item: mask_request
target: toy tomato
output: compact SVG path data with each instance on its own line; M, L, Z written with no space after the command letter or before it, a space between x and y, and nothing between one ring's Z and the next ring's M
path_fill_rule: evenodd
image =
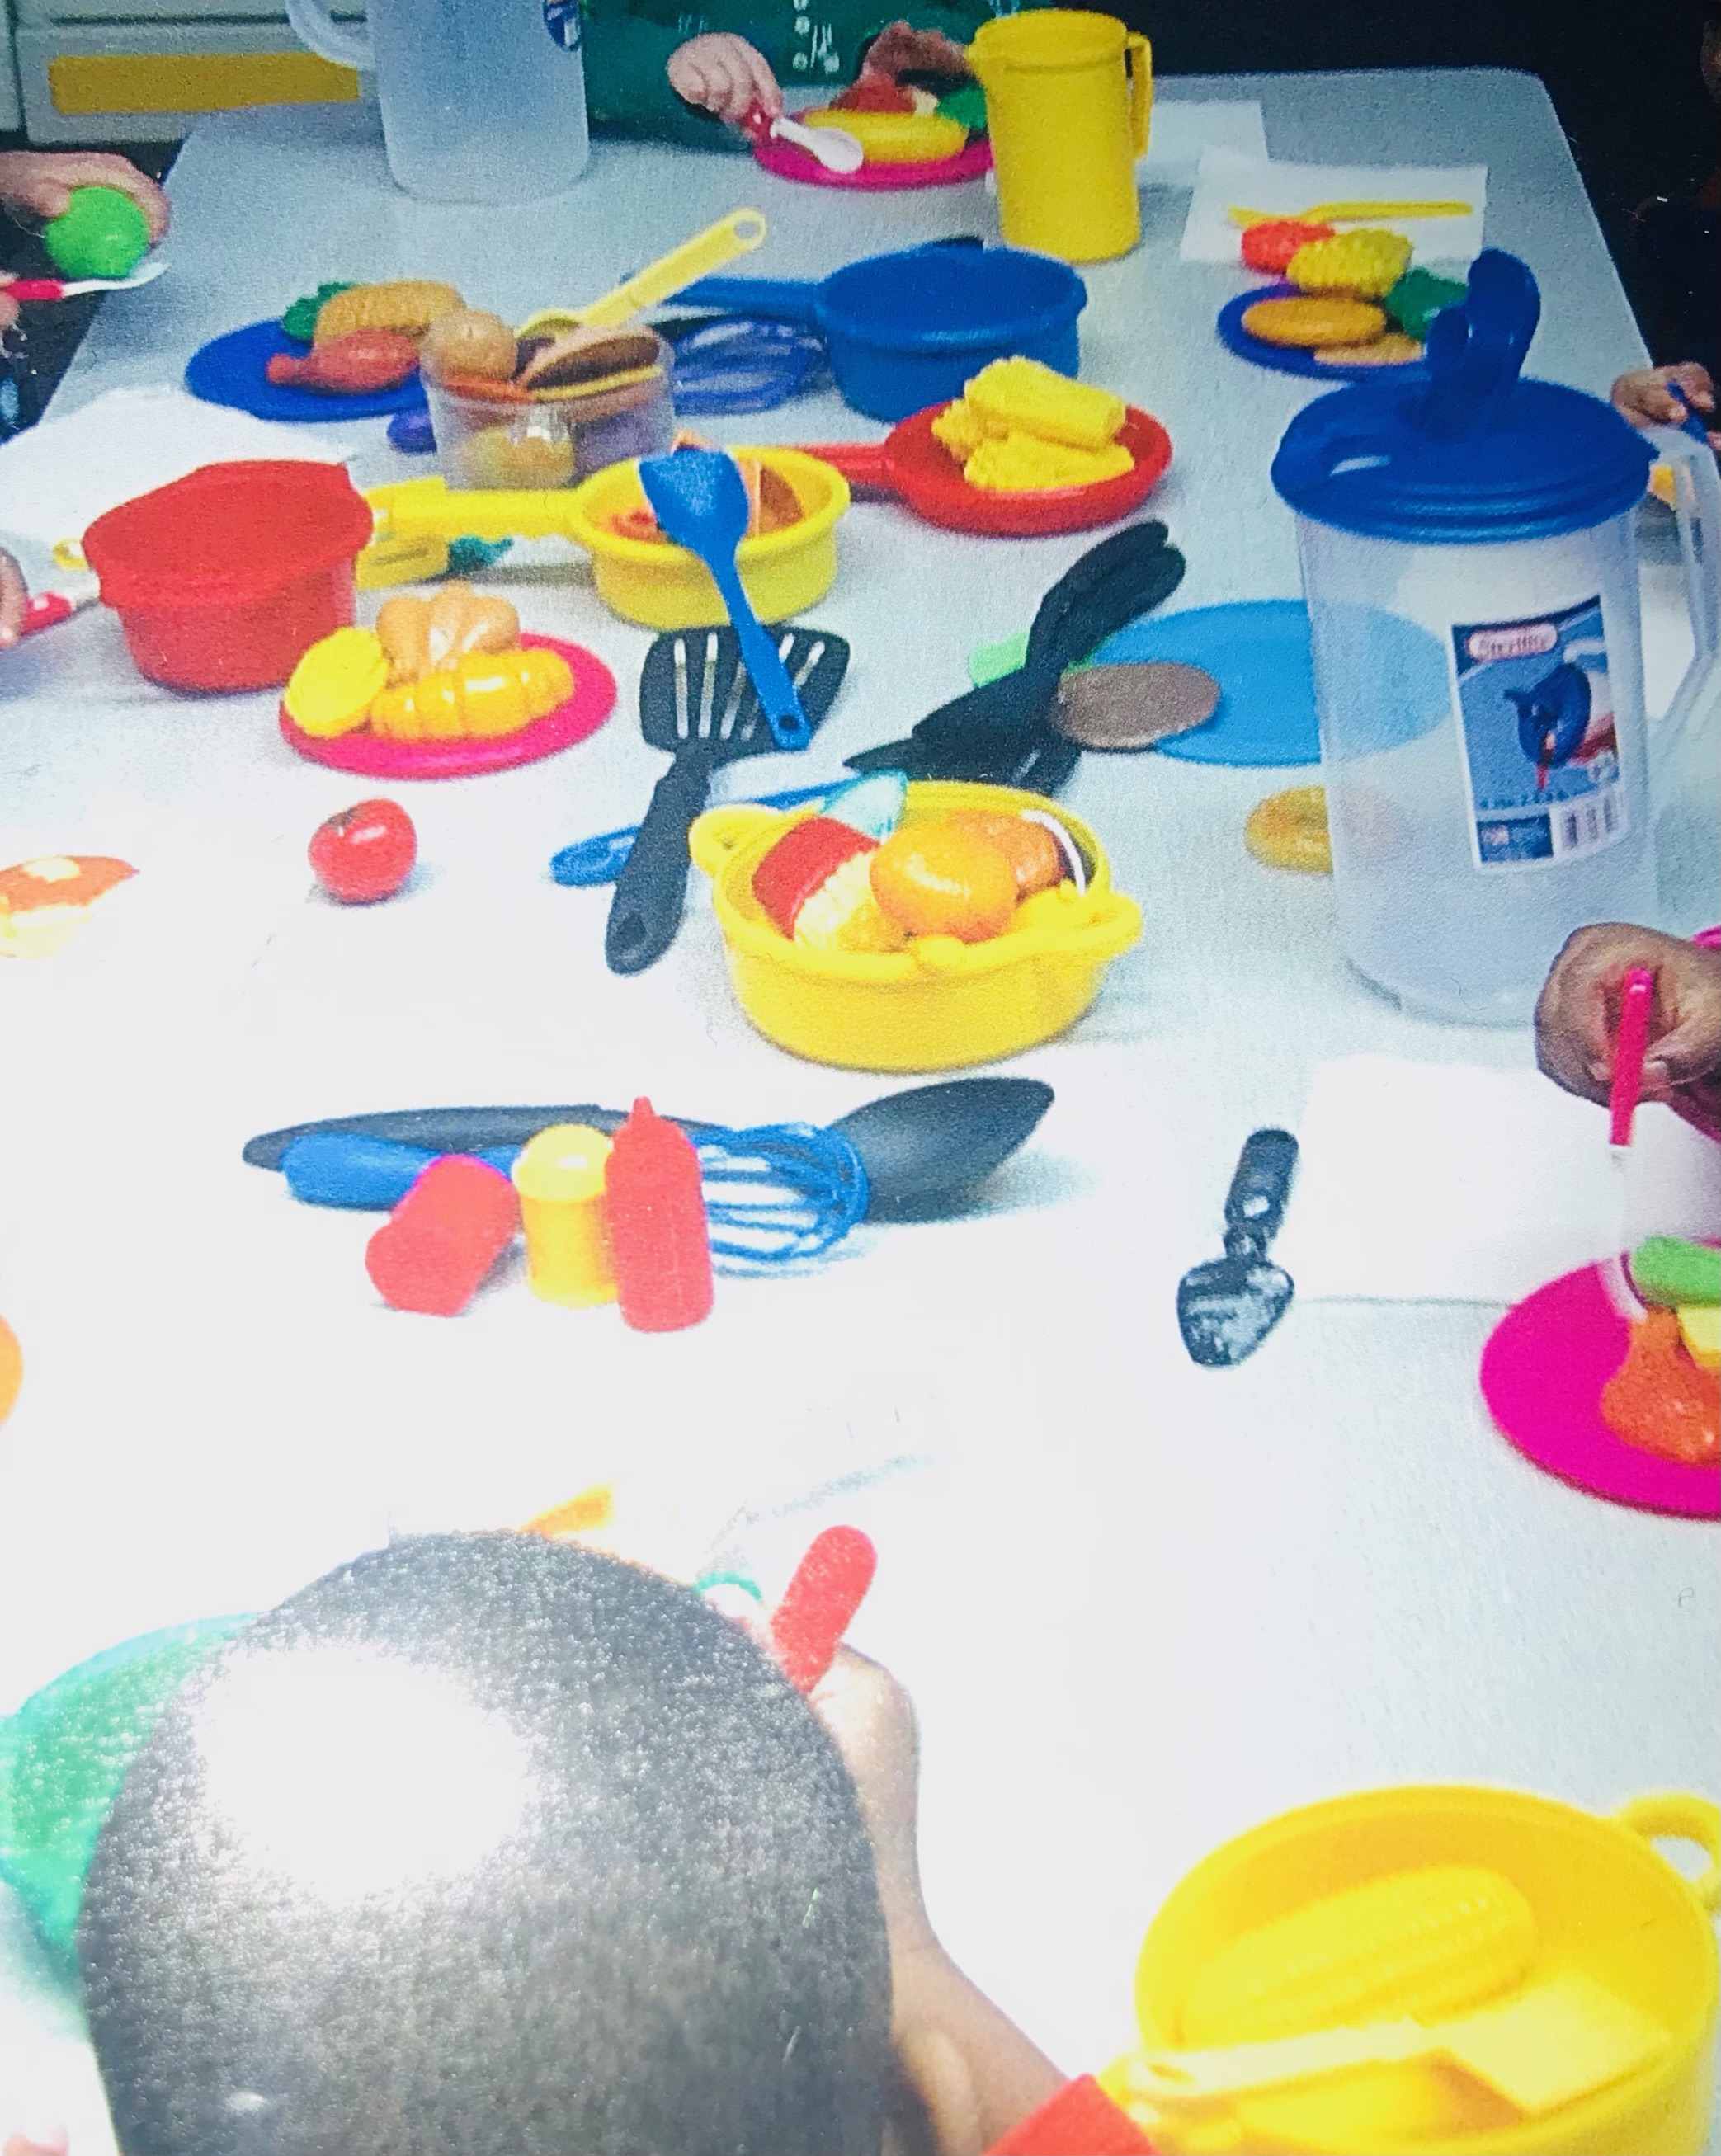
M410 819L398 805L386 798L363 801L325 821L313 834L307 853L316 878L331 897L343 904L374 902L391 896L401 888L414 867L417 848L416 832Z

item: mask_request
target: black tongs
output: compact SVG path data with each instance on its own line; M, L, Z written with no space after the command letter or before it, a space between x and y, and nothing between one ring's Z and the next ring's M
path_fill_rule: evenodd
M1047 593L1035 613L1023 667L944 704L920 721L907 739L860 752L846 761L854 771L896 770L912 779L943 779L1015 786L1051 794L1066 781L1081 751L1053 730L1048 720L1063 672L1088 656L1109 635L1165 600L1181 582L1186 563L1161 522L1150 521L1117 532L1085 553Z

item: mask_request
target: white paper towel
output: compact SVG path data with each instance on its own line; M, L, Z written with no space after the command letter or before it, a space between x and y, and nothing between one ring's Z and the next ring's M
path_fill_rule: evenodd
M1179 252L1183 260L1240 264L1241 229L1229 217L1232 206L1292 217L1324 203L1350 200L1463 201L1472 205L1470 214L1459 218L1371 220L1370 228L1395 231L1411 240L1418 265L1467 263L1482 249L1487 170L1484 165L1455 167L1374 167L1284 163L1246 156L1220 146L1202 151Z
M1605 1111L1564 1093L1539 1074L1429 1065L1369 1055L1320 1065L1299 1134L1302 1151L1287 1216L1272 1255L1293 1276L1299 1298L1513 1303L1554 1278L1652 1233L1713 1235L1721 1229L1721 1150L1658 1105L1639 1110L1628 1168L1622 1179L1611 1158Z

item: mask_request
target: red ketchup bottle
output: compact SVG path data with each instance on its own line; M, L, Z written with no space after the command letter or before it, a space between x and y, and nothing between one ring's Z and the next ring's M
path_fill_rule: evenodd
M681 1329L702 1321L712 1307L713 1287L707 1224L697 1155L692 1142L678 1127L658 1116L643 1096L618 1132L606 1167L605 1193L611 1255L622 1317L634 1329L655 1332Z
M367 1247L367 1269L380 1295L393 1308L439 1316L455 1316L464 1309L490 1269L516 1235L521 1220L517 1198L509 1178L483 1161L461 1155L446 1155L428 1164Z

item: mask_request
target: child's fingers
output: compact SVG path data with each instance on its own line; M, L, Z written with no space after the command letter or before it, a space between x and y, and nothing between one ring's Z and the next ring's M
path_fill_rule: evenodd
M1710 412L1715 408L1713 386L1707 370L1699 363L1693 362L1678 364L1663 370L1662 379L1676 387L1687 403L1700 412Z
M8 648L17 643L23 627L28 603L28 593L22 575L9 555L0 550L0 649Z

